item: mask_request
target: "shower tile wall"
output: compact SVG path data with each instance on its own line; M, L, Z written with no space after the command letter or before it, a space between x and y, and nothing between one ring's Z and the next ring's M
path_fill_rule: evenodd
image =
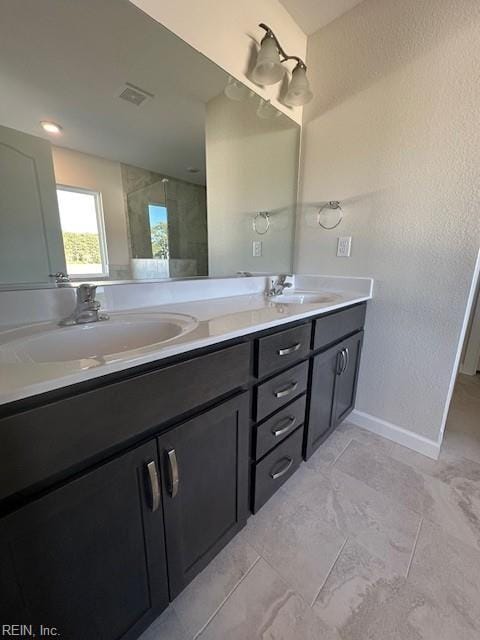
M166 185L168 218L168 227L170 258L170 277L197 275L208 275L206 188L202 185L198 185L169 177ZM162 180L166 176L133 166L122 164L121 168L126 210L128 214L128 223L132 258L152 258L152 253L148 215L148 204L165 204L164 184Z

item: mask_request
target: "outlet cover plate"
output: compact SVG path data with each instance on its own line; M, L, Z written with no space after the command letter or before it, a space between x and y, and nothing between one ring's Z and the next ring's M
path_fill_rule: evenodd
M253 257L261 257L262 255L262 241L253 241L252 250Z
M337 250L337 257L350 257L351 253L351 245L352 237L338 237Z

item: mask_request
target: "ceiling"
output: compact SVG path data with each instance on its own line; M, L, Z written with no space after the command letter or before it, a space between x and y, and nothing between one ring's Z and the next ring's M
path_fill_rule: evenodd
M364 0L279 0L288 11L303 31L308 35L312 34Z
M52 0L23 0L19 2L0 0L0 124L50 139L55 144L141 167L194 182L205 183L204 123L206 102L222 92L228 78L224 71L143 13L127 0L84 0L78 1ZM138 107L118 98L127 81L155 95ZM39 120L51 120L63 126L63 135L53 138L44 133L39 124ZM190 166L201 170L196 175L188 172Z

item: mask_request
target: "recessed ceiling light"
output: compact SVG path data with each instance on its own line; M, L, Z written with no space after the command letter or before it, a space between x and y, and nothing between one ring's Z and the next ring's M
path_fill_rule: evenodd
M53 122L47 121L41 121L40 124L43 129L48 133L56 135L58 135L62 133L62 127L59 125Z

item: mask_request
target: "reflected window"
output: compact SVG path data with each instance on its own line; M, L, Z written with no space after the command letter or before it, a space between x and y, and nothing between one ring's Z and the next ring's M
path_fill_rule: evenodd
M152 251L153 258L168 260L169 256L168 227L168 212L165 206L152 203L148 205L148 211L150 227Z
M103 215L100 193L62 185L57 187L57 194L67 270L67 274L75 278L82 278L86 276L105 277L108 273Z

